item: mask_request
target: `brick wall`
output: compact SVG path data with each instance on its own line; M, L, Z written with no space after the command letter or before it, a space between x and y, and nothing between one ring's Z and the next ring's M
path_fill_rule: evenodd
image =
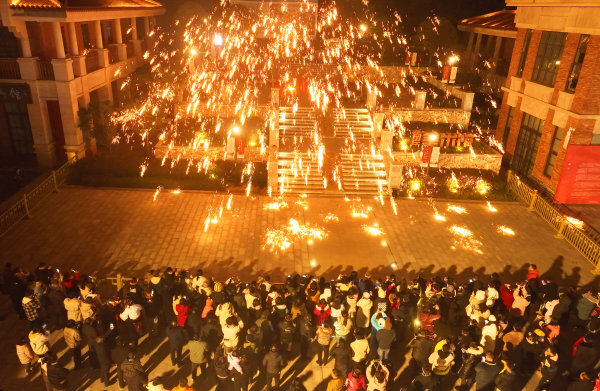
M600 36L594 35L589 39L586 53L573 100L572 111L583 114L600 114Z
M530 80L532 75L535 62L541 38L542 32L541 30L532 30L531 38L525 63L523 73L523 81ZM524 89L524 86L520 87Z
M514 153L523 116L524 113L520 110L521 100L523 99L518 98L517 104L513 115L513 119L508 140L507 139L507 144L505 148L505 154L511 159Z
M558 69L554 85L555 89L551 100L551 104L556 105L558 98L558 91L565 91L566 85L580 38L580 34L572 33L568 33L565 40L565 44L560 61L559 69Z
M520 55L524 42L524 38L526 33L526 29L522 28L518 29L512 53L512 56L510 65L507 79L506 86L509 87L510 83L510 76L516 74L518 68L518 64L520 59Z
M506 127L506 123L510 106L506 103L508 95L508 92L503 92L502 104L498 116L497 126L495 134L495 139L500 142L503 140L504 132ZM506 149L506 145L502 147Z
M552 119L554 115L554 110L549 110L542 128L542 132L532 172L532 176L544 185L549 187L551 184L551 179L543 174L545 169L553 138L556 126L552 124Z

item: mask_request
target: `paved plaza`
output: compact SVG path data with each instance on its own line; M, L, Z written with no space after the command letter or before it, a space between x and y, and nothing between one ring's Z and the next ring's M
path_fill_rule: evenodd
M355 201L342 198L286 198L287 208L272 210L265 208L272 200L264 196L233 195L228 209L229 195L186 192L179 194L162 192L153 201L154 191L76 188L68 186L50 197L25 221L0 238L0 260L33 269L41 260L60 268L72 267L101 277L114 275L118 270L125 275L141 275L146 269L169 266L194 270L201 266L208 275L221 279L234 274L248 280L267 272L274 281L282 281L291 272L326 274L332 278L342 271L357 270L361 273L370 269L375 277L395 272L400 279L418 274L446 273L465 281L474 272L485 274L500 272L509 280L526 278L526 263L535 262L543 273L569 284L582 285L595 281L588 262L563 240L555 239L549 226L519 203L506 202L489 205L483 202L430 202L418 200L396 200L396 214L389 200L366 199ZM15 331L24 329L26 324L16 318L3 298L0 309L8 317L0 323L0 346L6 353L0 376L0 388L11 390L32 384L18 365L14 350ZM164 341L144 339L140 348L145 355L141 362L151 371L150 377L167 372L175 381L179 374L189 374L189 368L173 369L168 361L168 350ZM286 251L277 253L263 249L267 229L290 227L290 218L297 221L296 231L309 232L309 226L328 236L320 239L290 237L291 245ZM286 370L287 379L297 375L306 380L307 389L321 389L326 382L333 364L322 368L312 364L292 362ZM103 390L99 383L86 380L90 369L73 372L72 379L78 390ZM66 350L61 333L53 333L54 349L60 353ZM200 390L212 389L214 383L210 381L195 385ZM33 384L41 390L42 382L37 374ZM446 221L435 219L436 210ZM406 362L401 357L397 366L405 366Z

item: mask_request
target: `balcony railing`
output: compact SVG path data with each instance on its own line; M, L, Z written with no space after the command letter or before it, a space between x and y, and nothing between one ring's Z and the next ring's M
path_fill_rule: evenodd
M20 71L18 62L14 59L0 59L0 79L21 79Z
M134 46L133 42L129 41L126 45L127 58L130 58L135 56Z
M43 60L39 60L37 63L38 75L38 79L41 80L54 80L54 69L52 63L48 61Z
M109 45L108 49L109 59L110 64L114 64L118 62L119 62L118 51L118 47L115 45Z
M100 68L98 56L98 52L95 50L88 52L85 56L86 72L89 73L96 70Z

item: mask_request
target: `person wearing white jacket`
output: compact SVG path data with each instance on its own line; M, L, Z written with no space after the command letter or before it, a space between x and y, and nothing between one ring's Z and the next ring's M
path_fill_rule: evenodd
M480 342L480 345L483 346L485 351L492 352L495 350L495 343L498 333L498 329L496 323L496 318L494 315L490 315L487 322L482 329L482 334Z

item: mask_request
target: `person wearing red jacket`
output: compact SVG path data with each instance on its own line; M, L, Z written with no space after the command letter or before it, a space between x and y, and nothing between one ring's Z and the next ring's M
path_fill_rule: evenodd
M179 303L175 306L175 310L177 314L177 322L180 327L185 327L185 325L189 310L189 307L186 299L182 298Z
M327 303L325 299L321 299L319 303L315 307L313 311L313 312L316 317L316 323L317 325L321 325L325 323L329 320L331 314L331 310Z
M431 309L425 310L419 314L418 319L419 323L419 327L425 331L429 335L435 335L435 329L434 322L441 318L439 307L438 305L434 305Z
M354 368L348 375L346 382L346 387L347 391L358 391L366 389L366 380L365 376L360 368Z
M535 279L536 281L539 280L540 276L539 272L536 265L534 264L530 264L528 268L528 271L527 280L530 280Z

